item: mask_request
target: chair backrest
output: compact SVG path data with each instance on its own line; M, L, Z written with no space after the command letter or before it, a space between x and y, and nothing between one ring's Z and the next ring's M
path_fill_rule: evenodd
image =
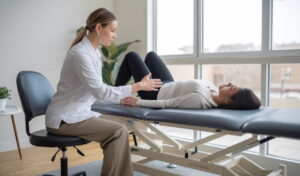
M17 76L17 86L20 98L25 115L26 127L26 131L29 136L30 134L29 122L35 117L45 114L48 106L51 101L52 98L54 93L54 90L47 79L41 74L37 72L29 71L21 71Z

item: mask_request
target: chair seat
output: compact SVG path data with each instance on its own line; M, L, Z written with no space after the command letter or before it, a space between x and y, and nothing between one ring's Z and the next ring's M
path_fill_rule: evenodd
M41 130L31 133L31 136L30 134L29 138L31 144L36 146L51 147L66 147L70 146L81 145L89 143L90 141L77 137L71 136L64 136L52 134L48 133L47 130L43 129L45 130Z

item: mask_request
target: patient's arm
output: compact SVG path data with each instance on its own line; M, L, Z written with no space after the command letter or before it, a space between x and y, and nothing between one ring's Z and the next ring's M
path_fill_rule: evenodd
M128 99L128 101L124 100L123 105L132 106L138 106L156 108L172 108L191 109L205 109L209 108L204 102L202 96L196 93L193 93L182 96L166 100L150 100Z

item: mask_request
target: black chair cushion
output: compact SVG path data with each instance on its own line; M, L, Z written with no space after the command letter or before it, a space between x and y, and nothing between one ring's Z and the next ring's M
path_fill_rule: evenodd
M43 129L45 130L41 130L31 133L31 136L30 134L29 138L31 144L36 146L51 147L66 147L70 146L81 145L89 143L90 141L76 137L68 136L64 136L52 134L48 133L47 130Z

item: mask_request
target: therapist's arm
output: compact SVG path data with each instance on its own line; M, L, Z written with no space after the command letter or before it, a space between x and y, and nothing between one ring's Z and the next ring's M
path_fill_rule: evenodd
M150 91L158 91L158 88L160 88L162 84L161 80L159 79L151 79L151 73L147 75L139 82L135 83L132 84L132 92L136 92L141 90Z
M80 80L83 84L85 84L94 97L101 100L105 100L114 102L119 103L121 99L127 96L130 96L132 92L143 90L152 90L157 88L153 85L157 85L157 81L153 81L148 77L144 78L141 82L130 85L115 87L106 85L104 82L103 84L102 75L97 73L97 69L90 58L87 53L73 53L71 65L72 69L74 73Z

